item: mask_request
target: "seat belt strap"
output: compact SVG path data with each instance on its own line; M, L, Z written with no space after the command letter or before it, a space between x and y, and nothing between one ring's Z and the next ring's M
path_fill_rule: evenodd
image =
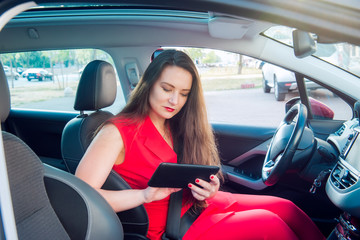
M182 200L183 190L170 194L170 196L169 205L167 219L166 228L165 232L162 237L163 240L181 240L180 235L179 237L180 222L181 212Z
M170 197L168 213L165 233L162 236L162 240L181 240L188 230L193 223L201 213L203 211L195 211L194 207L189 208L185 214L181 217L182 200L183 190L180 191L172 194L171 193Z
M179 239L182 239L185 234L190 227L198 217L201 213L203 211L195 211L193 206L190 208L189 208L181 218L180 223L179 235Z

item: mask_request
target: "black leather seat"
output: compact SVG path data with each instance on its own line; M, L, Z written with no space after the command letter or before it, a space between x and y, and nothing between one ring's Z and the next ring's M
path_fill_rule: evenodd
M114 115L109 112L101 109L112 105L116 97L116 76L112 65L107 62L99 60L94 60L86 66L81 76L77 91L74 105L74 109L81 112L78 116L68 122L63 131L61 145L62 156L70 172L75 173L76 168L91 142L95 132L101 124ZM118 213L124 228L125 239L146 239L146 235L148 228L148 217L145 209L142 205L133 209ZM121 176L112 170L102 189L115 190L130 189L130 187ZM83 111L94 111L90 114L87 114Z
M62 156L70 172L74 173L81 159L91 142L97 128L105 121L113 116L111 112L100 110L111 105L112 105L116 97L116 87L117 89L115 72L111 64L107 62L99 60L94 60L87 65L84 69L78 85L74 106L74 109L80 111L80 114L75 118L68 122L63 131L61 145ZM94 111L88 115L83 111Z
M20 239L35 240L48 239L123 239L123 229L118 217L107 202L92 188L87 184L71 174L55 168L43 164L31 149L17 137L7 132L2 132L3 142L11 194L18 237ZM0 62L0 116L2 124L6 119L10 110L10 96L6 77L2 66Z

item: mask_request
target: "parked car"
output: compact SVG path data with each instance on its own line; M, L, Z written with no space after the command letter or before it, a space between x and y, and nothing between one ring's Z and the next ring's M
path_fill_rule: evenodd
M4 66L4 68L5 74L8 80L12 79L13 78L14 80L18 80L20 77L20 75L13 69L11 72L11 68L8 66Z
M22 75L23 77L28 79L28 81L34 80L35 79L39 81L48 80L52 81L53 79L53 75L44 69L38 68L32 68L24 71Z
M195 61L208 63L213 67L203 68L200 74L206 100L209 121L215 133L225 179L221 190L237 193L278 196L291 200L304 210L328 239L358 239L360 212L360 165L359 156L360 76L350 69L359 69L360 43L360 10L356 1L255 1L251 0L235 1L226 0L178 1L114 1L60 1L41 0L33 2L4 0L0 5L0 54L27 56L29 61L59 62L65 66L77 66L79 59L94 60L105 60L115 67L117 75L117 98L110 113L116 114L124 106L115 104L127 100L150 62L152 54L158 49L176 48L187 52ZM36 186L48 179L50 165L53 172L61 172L66 183L71 182L69 164L63 158L62 145L70 146L70 154L85 149L77 146L79 138L62 139L63 134L67 129L66 125L107 109L73 109L74 99L64 95L64 89L76 90L78 81L65 78L61 81L22 85L10 88L11 108L2 101L0 105L3 135L11 134L19 138L33 150L32 157L39 157L43 163L25 168L20 163L15 169L28 171L46 166L45 176L35 183L26 182L29 186ZM7 178L7 157L0 146L0 163L1 211L0 238L15 239L23 224L16 225L20 208L34 205L36 197L26 200L26 196L37 196L38 192L20 188L25 182L22 178L15 184L13 178ZM268 34L278 25L298 29L310 35L317 34L317 44L334 44L336 51L345 51L351 63L335 65L307 51L308 47L305 43L306 57L295 57L294 46L281 43L276 37L286 38L281 34ZM224 59L238 63L241 55L278 66L276 82L287 78L289 90L294 83L291 79L296 79L296 90L285 95L297 97L296 101L284 102L273 101L273 96L263 93L261 86L261 70L254 68L242 69L243 74L238 74L238 64L233 68L217 66L217 60ZM78 201L57 202L67 198L69 191L63 191L62 184L55 184L50 181L41 191L46 191L53 186L50 196L55 196L51 204L65 208L52 212L59 224L63 224L62 219L75 212L72 208ZM125 239L136 236L145 240L147 225L132 224L132 217L145 216L145 211L130 216L120 218L124 227ZM99 226L85 217L79 222L74 220L70 225L64 224L61 232L74 230L78 225L95 229ZM46 217L40 224L30 219L29 236L42 226L51 231L52 226ZM84 100L96 87L92 80L97 78L88 78L89 93L82 96L78 101L90 102ZM309 82L322 86L310 93L305 89ZM104 221L101 225L120 230L121 226ZM269 91L272 78L266 78L265 92ZM11 191L22 195L11 198ZM80 210L84 209L89 204L82 204ZM0 89L8 88L2 83ZM19 207L13 211L12 205ZM20 154L23 159L29 156ZM100 232L96 239L102 238ZM36 173L43 174L43 169Z
M273 87L274 91L275 99L278 101L284 101L287 93L298 90L297 84L294 72L289 71L285 69L269 63L264 63L261 69L263 78L262 79L262 86L264 93L269 93ZM307 79L305 79L306 88L309 90L314 90L322 87L321 86Z
M280 67L267 63L265 63L262 67L262 74L263 78L262 82L262 86L264 93L270 93L272 87L273 88L274 88L275 99L278 101L283 101L285 98L285 94L289 92L290 91L297 89L296 79L295 78L295 74Z

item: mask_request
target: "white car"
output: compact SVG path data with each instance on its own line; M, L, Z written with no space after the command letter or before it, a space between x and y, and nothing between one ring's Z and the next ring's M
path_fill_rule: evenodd
M20 77L20 76L15 70L14 68L11 72L11 68L8 66L4 66L4 68L5 74L8 80L10 80L12 77L14 80L18 80Z
M269 63L264 63L262 67L262 75L263 77L262 82L262 86L264 93L270 93L272 87L274 89L274 93L276 101L284 101L287 93L298 90L298 88L294 72L289 71L285 69ZM305 78L305 85L308 90L314 90L322 87L321 86Z

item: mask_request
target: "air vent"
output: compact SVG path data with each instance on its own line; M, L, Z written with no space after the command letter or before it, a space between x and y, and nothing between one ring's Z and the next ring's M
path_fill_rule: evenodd
M331 177L331 179L333 183L337 188L342 189L346 189L355 184L358 180L358 178L354 175L347 169L340 165L337 165L333 171Z
M338 129L335 133L336 135L341 136L345 129L345 125L342 125L340 129Z
M350 143L351 143L351 140L347 140L347 141L344 146L341 152L341 155L344 159L345 157L345 155Z

